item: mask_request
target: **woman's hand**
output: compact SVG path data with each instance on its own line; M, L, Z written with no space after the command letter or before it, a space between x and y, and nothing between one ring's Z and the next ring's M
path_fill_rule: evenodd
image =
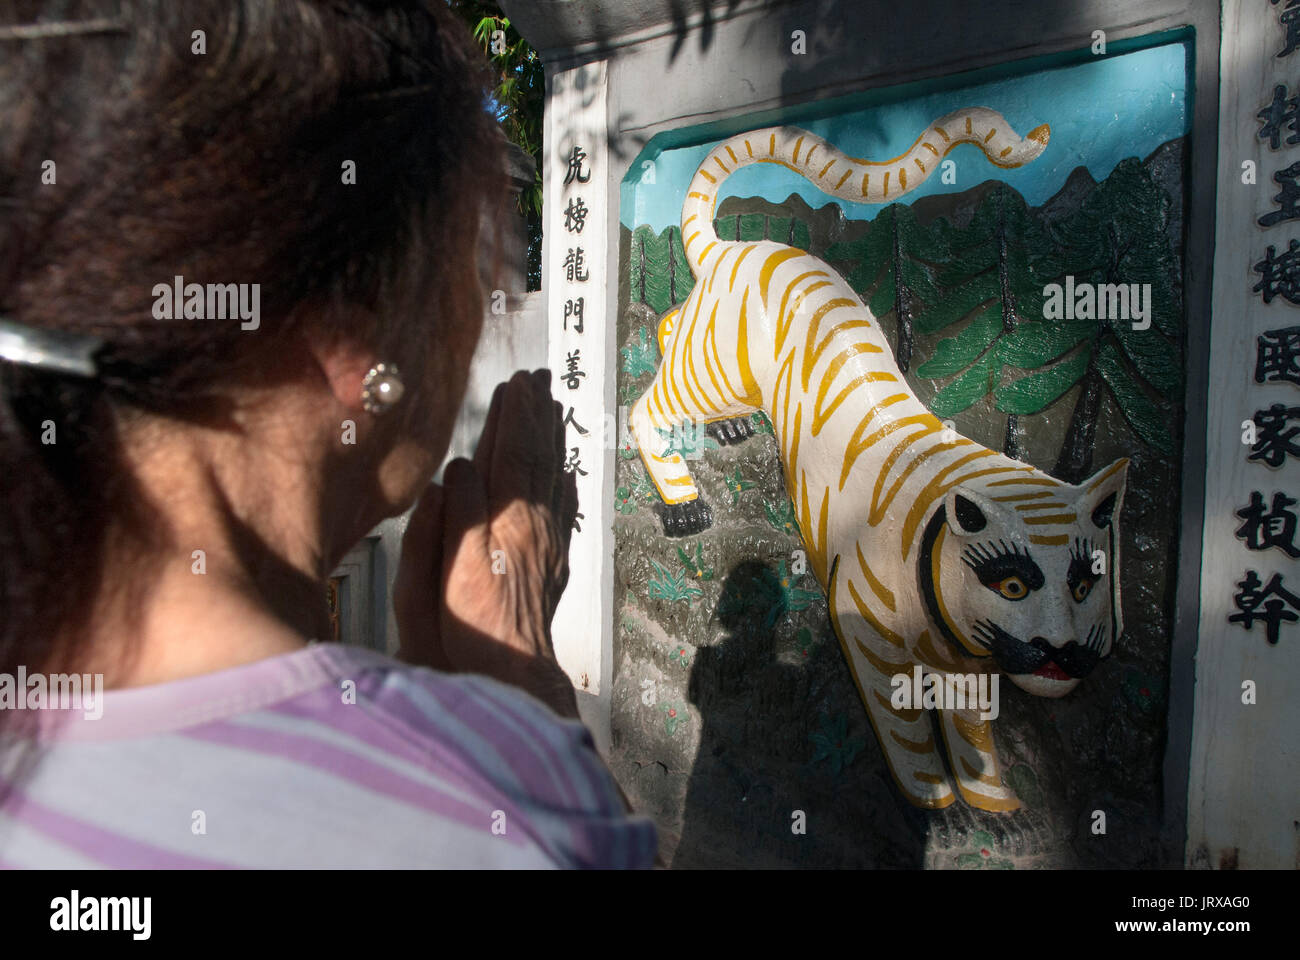
M394 605L401 641L399 658L445 671L480 673L523 688L563 715L577 717L574 689L554 658L550 632L551 619L568 579L568 547L577 504L576 478L563 470L564 431L561 405L550 397L550 371L520 372L495 389L483 433L472 461L459 457L446 466L443 488L432 483L410 516L394 591Z

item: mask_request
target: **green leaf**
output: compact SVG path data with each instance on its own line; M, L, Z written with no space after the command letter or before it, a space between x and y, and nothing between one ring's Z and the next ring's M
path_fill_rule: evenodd
M946 292L940 301L917 318L916 325L921 333L935 333L961 319L985 302L999 296L998 277L996 271L990 271L979 275Z
M1124 353L1132 362L1143 379L1166 399L1179 399L1182 388L1182 367L1179 352L1159 333L1154 325L1145 330L1139 331L1132 329L1131 322L1119 320L1113 322L1112 327Z
M1029 374L1009 384L998 387L994 392L995 406L1005 413L1021 415L1038 413L1058 399L1079 381L1087 369L1091 351L1089 346L1068 358L1044 370Z
M1137 386L1133 384L1116 349L1111 344L1106 344L1098 351L1097 369L1111 390L1125 418L1142 440L1162 453L1169 455L1175 454L1173 439L1163 425L1161 415L1155 406Z
M886 268L874 294L867 305L872 314L876 317L882 317L895 309L897 297L897 285L892 263L892 261Z
M935 394L930 403L931 410L937 417L951 417L967 409L991 390L997 370L996 359L991 352L981 357L968 371Z
M1058 322L1038 321L1020 325L1010 334L1002 338L998 345L999 357L1004 364L1027 369L1037 368L1065 354L1094 333L1096 329L1095 322L1085 320Z
M994 342L1002 328L1001 310L998 304L993 304L978 315L953 337L940 341L937 345L933 356L916 369L917 375L931 379L940 379L956 374L973 362Z

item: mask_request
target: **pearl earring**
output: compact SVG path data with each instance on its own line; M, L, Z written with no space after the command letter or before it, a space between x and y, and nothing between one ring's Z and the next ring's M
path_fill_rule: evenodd
M403 396L405 388L396 364L380 362L370 369L363 380L361 396L362 405L366 411L375 414L383 414L397 404Z

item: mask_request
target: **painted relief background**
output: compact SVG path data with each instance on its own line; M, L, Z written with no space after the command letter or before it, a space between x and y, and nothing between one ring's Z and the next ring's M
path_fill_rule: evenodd
M660 501L631 442L618 452L612 496L616 514L613 767L632 801L660 824L663 854L673 866L823 866L1009 869L1038 866L1150 866L1159 863L1159 795L1178 538L1184 333L1181 285L1187 101L1186 48L1178 43L818 116L781 116L856 156L881 160L903 151L930 120L963 105L999 110L1021 131L1048 122L1053 139L1041 158L1020 171L998 171L971 146L953 151L955 184L934 176L906 202L877 207L830 201L793 172L764 166L737 172L715 214L721 238L777 240L809 251L838 269L879 319L912 390L963 435L1074 483L1120 456L1132 458L1121 521L1125 633L1111 657L1077 690L1062 700L1042 700L1001 685L1002 718L994 726L1005 778L1024 806L1012 815L985 814L958 803L935 814L910 808L892 784L812 574L793 561L802 544L769 425L760 413L752 418L757 437L721 448L701 430L683 451L716 522L694 538L667 539L654 506ZM646 388L658 364L657 322L692 290L676 218L695 165L722 136L696 136L689 146L651 147L631 165L622 195L618 398L626 407ZM1152 284L1152 330L1139 334L1120 321L1043 319L1043 287L1075 282ZM1092 832L1096 810L1106 812L1106 834ZM795 810L806 817L806 834L791 832Z

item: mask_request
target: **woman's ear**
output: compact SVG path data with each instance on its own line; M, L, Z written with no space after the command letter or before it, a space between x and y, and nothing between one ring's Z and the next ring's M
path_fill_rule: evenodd
M337 402L347 410L358 413L365 412L362 400L363 382L370 369L378 362L373 353L350 343L340 341L331 345L316 343L309 344L308 348Z

